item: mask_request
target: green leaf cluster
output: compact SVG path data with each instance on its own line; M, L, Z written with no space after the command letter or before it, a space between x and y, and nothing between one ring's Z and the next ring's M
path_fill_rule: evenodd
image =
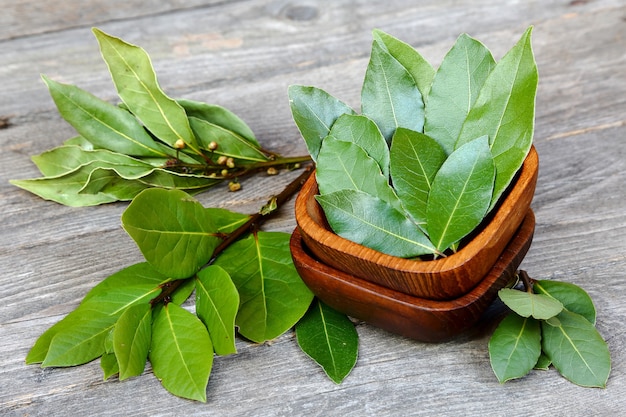
M159 84L148 54L142 48L105 33L98 29L92 29L94 33L120 99L120 105L111 104L74 85L62 84L42 75L61 116L77 131L78 135L68 140L61 146L32 157L43 176L39 178L12 180L13 184L46 199L70 206L87 206L132 199L143 190L149 188L179 189L191 193L201 192L223 180L233 181L240 176L271 166L288 166L308 158L282 158L261 148L251 129L236 115L227 109L217 105L182 99L176 100L166 95Z
M500 299L512 310L497 327L489 342L489 351L491 366L498 380L503 383L511 379L523 377L533 369L548 369L551 364L569 381L584 387L605 387L611 368L610 355L607 345L595 327L595 308L591 299L585 291L573 284L543 280L533 283L534 292L527 292L510 289L502 289L499 293Z
M156 376L167 390L181 397L204 401L214 354L225 355L236 353L235 332L258 344L275 338L294 326L307 311L314 297L300 278L292 262L288 242L289 234L254 230L215 256L217 247L232 233L247 224L250 216L222 209L202 207L199 202L183 191L152 188L141 192L122 214L122 224L144 254L146 261L126 268L108 277L90 291L75 310L42 334L28 354L26 363L41 363L43 367L80 365L100 357L105 379L117 373L120 380L142 374L148 359ZM195 312L179 306L195 291Z
M402 257L417 257L456 249L496 205L520 168L531 146L534 127L534 108L538 76L531 46L531 27L498 63L483 44L467 35L461 35L436 70L411 46L379 30L374 31L371 53L361 91L361 114L317 87L294 85L289 88L290 106L294 120L317 167L318 199L333 230L341 236L379 251Z

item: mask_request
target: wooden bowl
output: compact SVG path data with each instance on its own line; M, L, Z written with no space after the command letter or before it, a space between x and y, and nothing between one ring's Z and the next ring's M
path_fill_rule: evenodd
M474 325L494 299L500 289L514 282L517 269L530 246L534 230L535 220L532 211L528 211L522 224L491 269L475 288L468 293L454 300L437 301L411 296L359 278L331 267L315 259L303 242L302 237L297 227L291 238L290 245L295 266L305 283L319 299L337 310L388 331L421 341L437 342L451 339Z
M331 230L315 197L318 192L317 184L313 175L305 184L295 201L295 216L300 234L305 244L316 258L327 265L360 278L409 295L434 300L451 300L467 293L479 283L493 266L528 212L535 188L538 172L538 158L535 148L532 147L517 177L505 198L488 218L478 233L456 253L444 258L425 261L406 259L385 254L358 244L337 235Z

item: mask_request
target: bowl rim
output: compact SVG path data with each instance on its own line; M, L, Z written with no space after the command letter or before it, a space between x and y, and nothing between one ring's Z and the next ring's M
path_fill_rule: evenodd
M531 245L535 227L535 219L533 211L529 210L514 236L486 276L469 292L451 300L434 300L415 296L388 288L337 269L316 259L310 252L302 238L300 231L296 226L290 240L290 247L294 264L306 285L325 303L337 310L391 332L425 342L439 342L452 339L475 325L497 296L497 290L514 285L516 272Z
M386 268L414 273L419 273L429 274L434 272L443 273L457 269L474 257L487 246L492 248L490 244L499 233L499 229L507 222L509 214L524 197L525 193L529 186L533 188L530 198L531 201L538 174L538 155L533 144L527 155L516 179L503 200L490 215L490 220L471 240L455 253L448 256L432 260L421 260L402 258L380 252L351 241L336 234L332 230L324 228L308 214L307 201L318 193L315 175L311 176L303 186L295 201L295 215L297 224L303 237L308 237L333 250L369 263L374 263ZM526 210L520 214L520 221L525 217Z

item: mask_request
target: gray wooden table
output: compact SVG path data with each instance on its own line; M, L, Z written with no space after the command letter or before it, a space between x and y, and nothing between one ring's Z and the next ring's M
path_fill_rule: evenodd
M626 6L622 0L508 0L338 1L328 2L273 0L224 1L163 1L117 0L65 1L5 0L0 2L0 205L3 229L0 238L0 415L20 416L49 415L261 415L384 416L388 415L573 416L617 416L626 414ZM320 86L356 108L370 47L372 28L380 28L416 46L431 62L438 64L459 33L466 32L484 41L498 59L517 39L525 28L535 24L533 43L540 72L535 141L540 157L540 176L533 205L537 219L536 238L522 266L534 277L572 282L587 289L598 307L598 327L612 351L613 370L605 390L580 388L562 379L555 370L533 372L524 379L500 385L489 367L487 344L492 324L447 343L426 344L404 339L360 323L360 357L355 369L342 385L335 385L299 349L291 331L269 344L255 345L238 340L239 354L215 360L206 405L169 396L148 368L143 376L124 381L103 381L98 361L72 369L44 369L23 364L28 349L42 332L74 308L89 288L110 274L143 258L119 225L126 203L76 209L47 202L10 185L7 179L37 176L38 172L28 157L57 145L74 133L58 114L38 74L77 85L104 99L114 100L114 89L89 28L95 26L144 47L151 55L163 88L171 95L222 104L246 119L266 147L291 156L306 152L289 112L286 88L295 83ZM203 203L252 213L262 205L271 189L281 189L295 174L247 179L241 192L230 193L222 186L199 197ZM270 230L291 231L295 225L291 205L266 227Z

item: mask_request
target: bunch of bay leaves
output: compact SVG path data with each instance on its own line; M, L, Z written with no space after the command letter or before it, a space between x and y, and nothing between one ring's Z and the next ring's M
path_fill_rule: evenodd
M261 221L275 209L266 208L251 216L219 208L205 207L184 191L153 188L141 192L129 205L122 215L122 224L144 255L145 261L126 267L106 278L87 293L77 308L42 334L28 353L26 364L41 363L41 367L63 367L80 365L99 358L105 379L118 375L120 380L142 375L149 360L154 374L168 391L178 396L204 402L215 355L222 356L237 353L236 334L258 344L274 339L295 326L298 344L305 353L319 364L333 381L340 383L356 364L358 350L358 335L350 319L317 301L301 279L293 264L289 247L290 234L257 230ZM195 306L183 305L195 292Z
M192 194L203 191L223 180L234 180L242 175L271 167L288 166L309 158L284 158L263 149L246 123L229 110L220 106L189 100L175 100L167 96L159 86L149 55L141 48L94 28L94 33L122 103L118 106L103 100L76 86L59 83L42 76L62 117L80 134L68 140L61 146L32 157L33 161L42 173L42 178L11 180L13 184L46 199L70 206L86 206L131 199L146 188L180 189Z
M289 88L292 115L317 166L318 200L332 229L340 236L390 255L411 258L423 255L438 255L457 248L462 239L473 231L496 205L520 168L532 145L535 101L538 73L531 45L532 28L528 28L521 38L498 63L483 44L467 35L461 35L436 70L411 46L379 30L374 30L371 54L361 91L361 114L319 88L295 85Z

